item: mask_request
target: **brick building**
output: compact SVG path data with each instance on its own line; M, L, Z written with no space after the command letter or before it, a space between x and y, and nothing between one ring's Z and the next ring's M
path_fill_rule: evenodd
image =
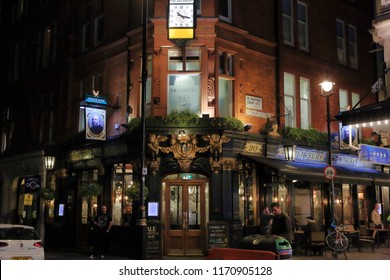
M357 103L376 81L375 57L368 54L371 44L370 30L373 9L371 1L248 1L195 1L196 26L194 39L188 40L169 40L167 25L169 0L148 1L148 25L143 24L143 1L102 1L1 1L2 60L9 62L1 67L2 92L1 97L2 122L1 155L1 221L35 224L45 234L47 246L55 248L61 246L88 249L89 219L98 212L98 205L107 204L113 219L110 246L111 254L128 254L130 249L119 242L125 229L121 224L122 212L129 203L137 210L138 198L131 198L130 186L142 178L142 130L131 127L142 114L142 83L145 82L146 150L146 177L148 210L157 205L157 212L147 211L148 223L157 229L157 245L142 248L150 259L164 255L202 255L212 246L237 246L242 237L259 229L261 208L276 200L280 201L285 212L289 214L295 228L303 225L305 216L314 215L324 228L330 220L328 182L322 175L327 156L327 145L295 140L300 158L289 164L283 156L284 129L289 128L326 130L325 98L321 97L319 83L331 79L335 84L330 106L332 116ZM375 171L372 166L355 171L361 165L352 149L340 150L335 146L340 175L335 181L340 200L348 202L349 208L340 203L335 210L337 222L364 226L369 223L368 213L375 191L369 188L372 175L381 186L388 184L386 175ZM26 194L26 180L41 178L41 188L54 188L55 199L43 201L42 191L30 192L34 195L33 205L26 205L22 199ZM178 124L163 122L168 117L186 110L198 114L198 120L192 123ZM214 225L221 228L225 237L214 244L209 234ZM53 170L45 169L44 161L46 156L55 156L56 164ZM89 185L102 187L102 192L86 194L83 187ZM95 133L92 127L94 114L104 128ZM363 194L365 216L359 216L359 194ZM226 121L232 118L241 121L241 125L232 127ZM279 131L273 135L267 133L275 122ZM376 101L373 95L362 100L362 105ZM333 134L337 134L339 129L336 121L331 124Z

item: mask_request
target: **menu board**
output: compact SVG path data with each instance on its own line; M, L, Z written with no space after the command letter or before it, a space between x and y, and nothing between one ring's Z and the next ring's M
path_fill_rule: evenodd
M210 222L212 223L208 223L207 227L208 229L208 247L211 248L225 248L229 247L228 230L228 225L227 223L215 222Z
M146 259L161 259L161 230L161 226L159 223L153 222L149 222L148 220L146 236L147 237L146 244Z

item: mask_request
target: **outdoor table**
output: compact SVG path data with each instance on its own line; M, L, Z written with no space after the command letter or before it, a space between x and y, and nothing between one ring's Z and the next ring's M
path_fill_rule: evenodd
M390 229L383 229L371 228L366 229L371 233L375 230L377 231L377 233L375 237L376 241L377 248L379 248L380 244L380 236L383 236L385 238L386 246L388 249L389 247L390 233Z

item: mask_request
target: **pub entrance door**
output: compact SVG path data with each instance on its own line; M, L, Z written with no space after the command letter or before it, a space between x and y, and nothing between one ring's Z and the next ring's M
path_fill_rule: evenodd
M167 180L163 182L163 197L163 214L162 216L164 228L163 232L164 236L164 255L171 256L195 256L204 255L206 248L206 224L207 220L206 216L208 211L208 186L207 181L203 180L179 181L173 181Z

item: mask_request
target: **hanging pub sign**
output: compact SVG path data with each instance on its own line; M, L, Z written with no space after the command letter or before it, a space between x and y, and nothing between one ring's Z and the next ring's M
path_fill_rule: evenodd
M33 176L31 177L24 177L22 181L22 185L24 185L24 193L31 193L39 191L41 187L41 180L40 176Z
M92 94L86 94L85 97L85 102L94 104L103 105L107 105L107 101L105 96L100 95L99 91L92 91Z
M85 108L86 132L86 139L95 140L106 140L106 111L107 110L88 107Z
M359 141L358 136L358 132L356 127L351 125L347 126L341 126L341 124L340 123L339 132L339 137L340 149L358 149L358 145Z
M196 18L196 11L194 3L194 0L169 0L168 13L167 23L168 33L168 40L178 40L193 39L195 38Z

